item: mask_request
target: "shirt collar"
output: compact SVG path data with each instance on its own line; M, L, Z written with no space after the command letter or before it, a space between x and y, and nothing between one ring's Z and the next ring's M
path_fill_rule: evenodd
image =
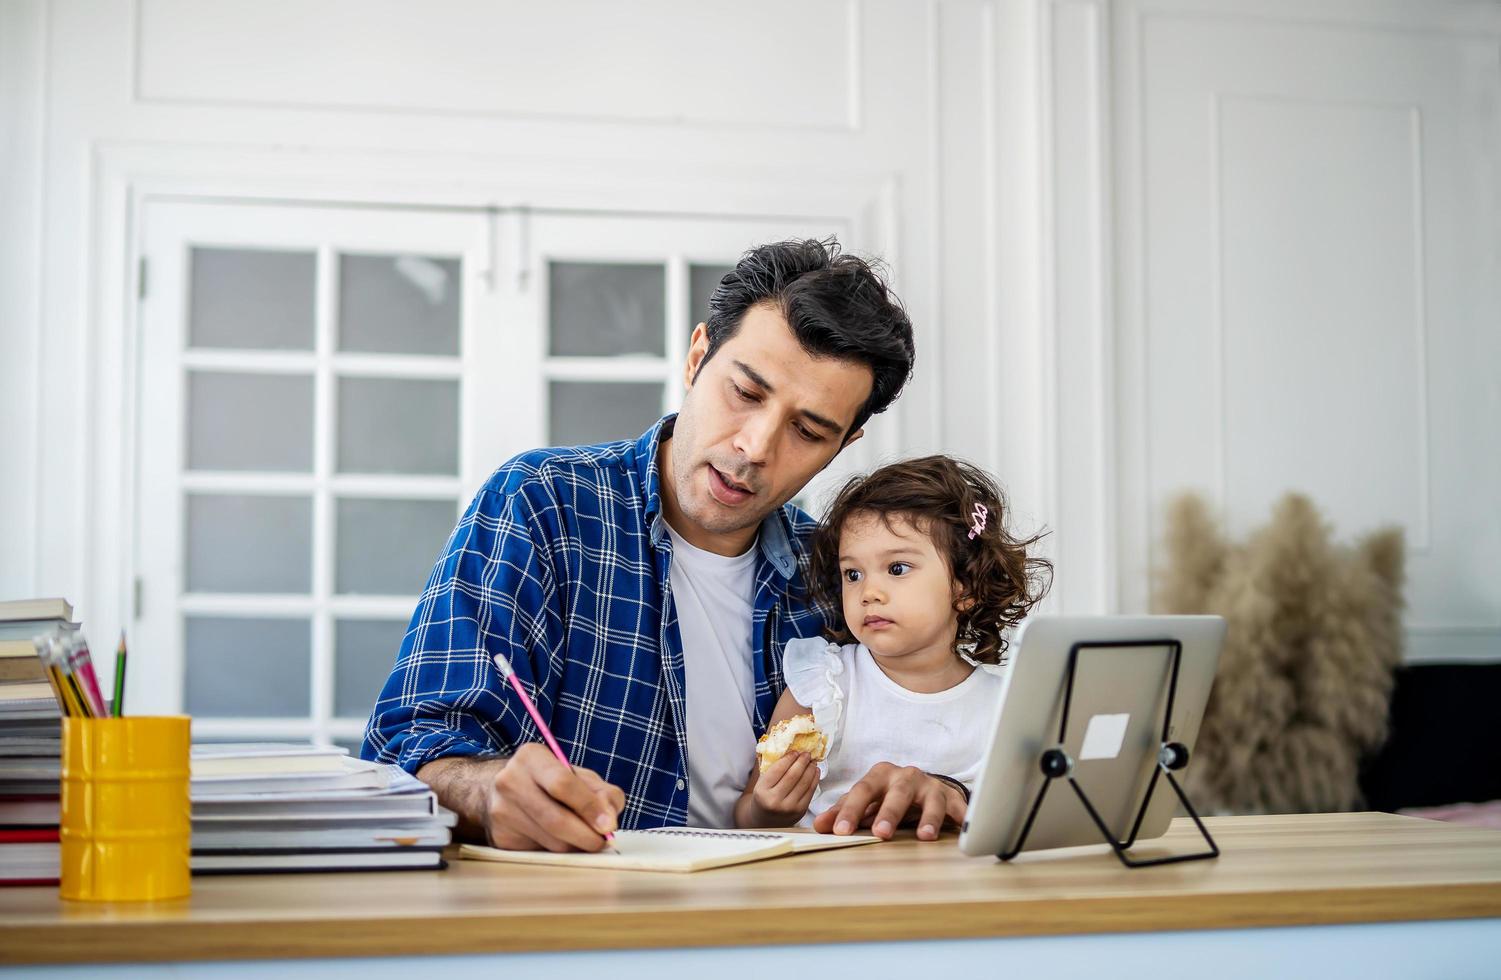
M646 506L644 517L653 547L661 547L668 539L666 519L662 514L660 471L658 457L662 441L671 436L677 415L673 413L660 418L635 444L636 467L645 493ZM797 569L797 557L792 545L793 527L784 504L763 519L758 537L759 553L785 579L791 579Z

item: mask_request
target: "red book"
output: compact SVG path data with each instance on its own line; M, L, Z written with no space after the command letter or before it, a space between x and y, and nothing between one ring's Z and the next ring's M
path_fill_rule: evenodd
M16 843L54 843L60 840L58 828L18 829L0 829L0 845Z

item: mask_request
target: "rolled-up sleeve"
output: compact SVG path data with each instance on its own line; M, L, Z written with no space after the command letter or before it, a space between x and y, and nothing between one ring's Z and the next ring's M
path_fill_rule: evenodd
M546 716L550 713L549 668L562 648L563 632L549 537L541 522L535 489L522 473L499 474L476 495L453 531L421 595L390 674L372 711L361 753L364 758L397 764L413 774L428 762L441 757L512 753L519 743L537 738L532 721L505 687L492 658L503 652Z

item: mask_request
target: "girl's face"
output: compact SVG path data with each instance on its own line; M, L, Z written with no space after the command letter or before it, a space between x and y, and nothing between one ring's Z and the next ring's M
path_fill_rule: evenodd
M952 657L958 617L952 608L961 591L953 580L946 559L939 554L929 536L904 517L890 514L890 524L878 514L856 513L850 516L840 534L839 560L844 618L854 636L880 658L905 657L926 652Z

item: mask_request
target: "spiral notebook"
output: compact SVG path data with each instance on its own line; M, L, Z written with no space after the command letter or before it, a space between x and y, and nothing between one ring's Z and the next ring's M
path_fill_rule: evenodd
M614 849L595 853L555 853L544 851L518 851L466 844L458 852L461 859L588 868L674 872L690 872L812 851L856 846L877 842L880 838L859 835L839 836L834 835L697 829L693 828L664 828L645 830L628 830L616 832Z

